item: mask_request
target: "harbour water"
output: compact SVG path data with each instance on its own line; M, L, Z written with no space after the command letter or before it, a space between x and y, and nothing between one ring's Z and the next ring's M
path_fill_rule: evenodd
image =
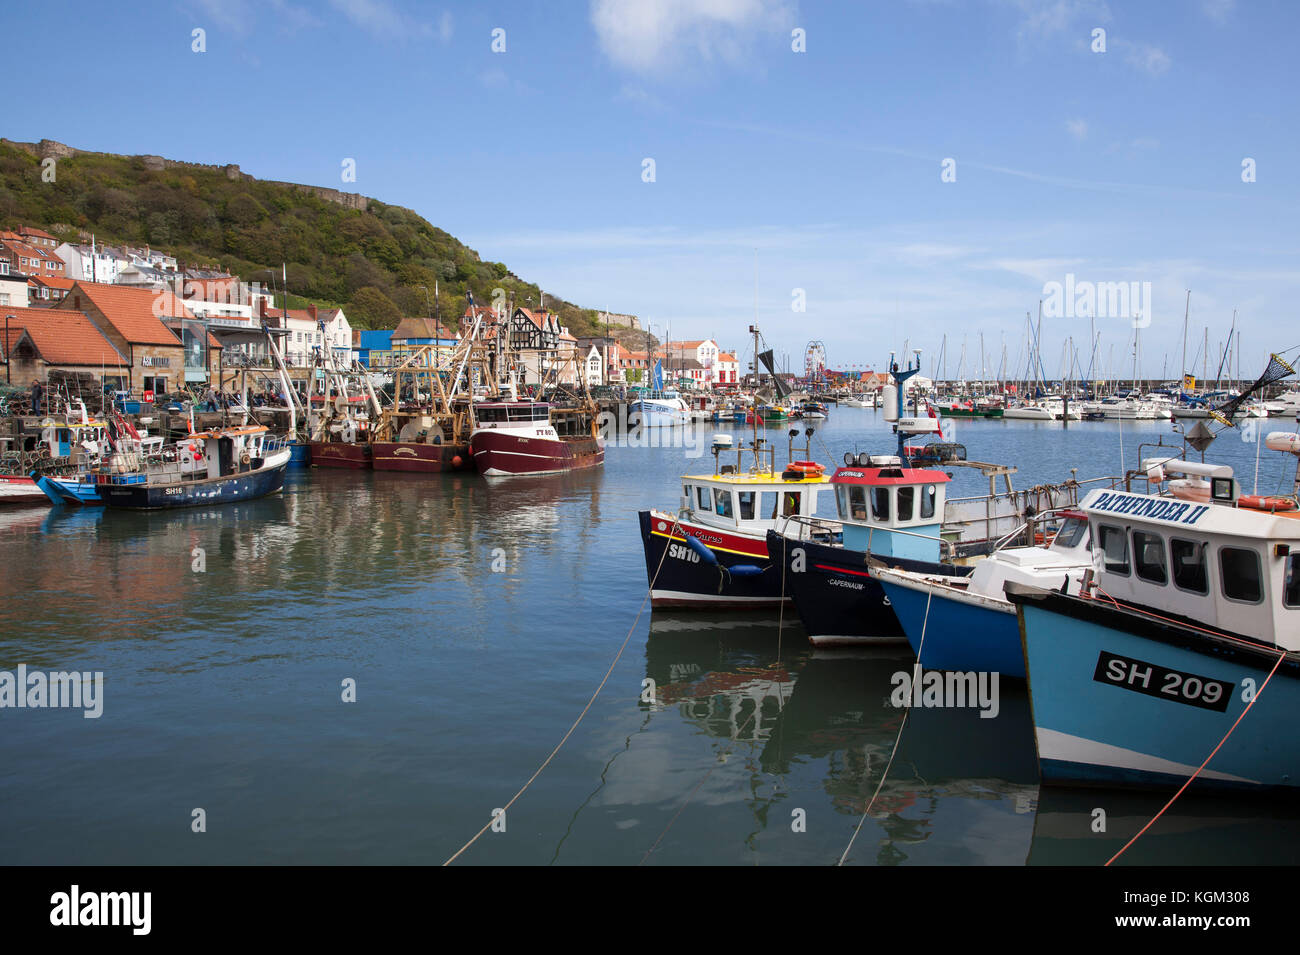
M682 473L713 467L680 447L609 447L605 467L553 477L509 479L314 470L291 475L282 495L226 507L154 513L35 508L0 511L0 670L103 671L102 716L90 720L74 709L0 709L0 854L12 864L442 863L492 818L560 741L628 639L603 691L562 749L505 816L504 831L487 831L458 861L475 864L835 864L855 834L849 864L1102 864L1157 812L1171 794L1039 790L1025 685L1002 680L997 718L983 719L977 709L916 709L907 717L890 703L893 675L910 669L909 648L813 652L793 615L650 613L635 512L649 506L676 507ZM1015 486L1110 475L1136 465L1139 441L1174 440L1169 422L1040 422L958 421L955 436L973 459L1016 465ZM1122 857L1125 863L1219 864L1300 862L1300 813L1257 801L1199 800L1193 790ZM850 450L893 451L888 427L875 410L839 408L817 426L813 455L828 465ZM1227 431L1205 457L1234 466L1244 487L1254 487L1256 444ZM1295 462L1262 452L1259 493L1288 490ZM980 475L955 468L955 497L987 490ZM1261 431L1295 429L1293 419L1254 422ZM767 429L784 462L786 428ZM206 832L192 831L201 808Z

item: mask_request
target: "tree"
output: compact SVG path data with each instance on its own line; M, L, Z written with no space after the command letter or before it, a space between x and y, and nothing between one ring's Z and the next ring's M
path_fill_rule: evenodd
M377 288L370 286L360 289L354 294L346 310L349 320L356 327L372 329L388 329L395 328L402 318L402 313L396 304Z

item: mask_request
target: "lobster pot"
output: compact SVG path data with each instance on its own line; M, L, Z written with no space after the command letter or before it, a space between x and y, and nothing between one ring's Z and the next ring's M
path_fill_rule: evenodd
M883 400L884 420L891 422L898 421L900 412L898 390L892 387L886 387L883 392Z

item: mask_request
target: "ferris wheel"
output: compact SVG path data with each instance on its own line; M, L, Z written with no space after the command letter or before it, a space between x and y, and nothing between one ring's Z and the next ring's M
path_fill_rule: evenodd
M826 361L826 350L823 342L818 340L808 342L805 351L804 377L810 380L819 380L825 377Z

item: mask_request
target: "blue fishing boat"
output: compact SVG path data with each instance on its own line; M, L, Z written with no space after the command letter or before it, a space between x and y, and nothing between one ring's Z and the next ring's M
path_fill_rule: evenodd
M104 503L100 496L98 483L93 472L86 471L70 477L52 476L50 475L35 477L37 485L54 504L100 505Z
M993 672L1024 679L1025 667L1015 607L1005 596L1005 586L1010 580L1046 589L1070 588L1076 591L1092 561L1086 515L1073 509L1041 515L1030 525L1047 526L1048 546L1008 547L978 561L969 577L920 573L897 568L875 559L868 562L869 571L880 583L920 664L926 669Z
M135 509L160 509L224 503L254 499L278 491L282 487L291 452L282 439L270 437L267 428L258 424L193 433L174 445L161 446L161 439L121 440L126 449L117 449L95 473L100 496L107 506Z
M1300 739L1294 729L1300 706L1300 500L1300 463L1291 497L1243 496L1229 466L1180 461L1143 461L1146 490L1093 491L1081 504L1090 524L1096 567L1077 596L1012 584L1006 591L1019 610L1041 775L1048 783L1175 786L1197 773L1196 787L1294 791L1300 784ZM1300 434L1276 432L1266 438L1268 448L1300 457Z
M814 645L846 645L902 641L905 633L889 598L867 564L873 558L889 566L936 577L966 578L973 569L962 560L991 552L1009 534L1014 534L1028 515L1043 509L1075 503L1077 485L1041 486L1028 493L1015 493L1010 482L1013 467L951 459L945 463L977 469L989 479L989 495L956 500L946 497L951 476L942 470L910 467L905 450L907 437L939 430L938 417L900 417L904 383L920 370L918 361L902 370L891 360L892 388L885 390L885 419L894 422L898 438L897 455L845 454L844 465L832 475L838 520L801 518L767 534L767 551L784 566L783 583ZM995 489L999 476L1006 481L1005 493Z

